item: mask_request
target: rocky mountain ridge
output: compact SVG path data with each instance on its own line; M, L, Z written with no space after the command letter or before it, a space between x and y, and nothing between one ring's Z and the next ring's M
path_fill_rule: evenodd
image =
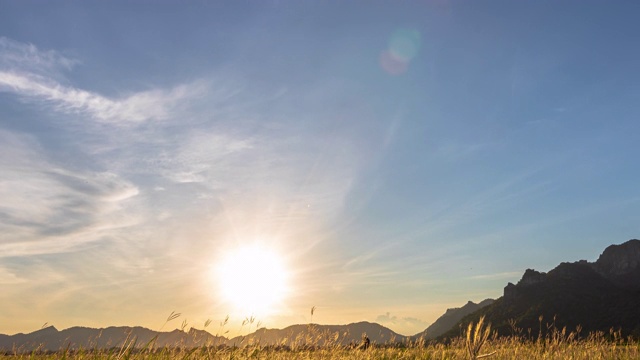
M611 245L606 248L596 261L592 263L585 260L581 260L573 263L562 263L548 273L540 272L527 268L520 281L516 285L509 283L504 289L504 297L507 302L517 296L519 289L529 286L541 283L554 276L577 277L588 268L614 284L629 289L640 288L640 240L633 239L619 245ZM581 271L576 271L580 268L585 268Z
M445 313L426 329L422 332L411 337L411 339L416 341L421 339L428 340L434 339L448 331L466 316L480 309L492 304L495 301L492 299L485 299L477 304L469 300L466 304L459 308L448 308Z
M546 273L531 269L527 269L517 284L509 283L504 289L504 295L492 304L462 319L458 326L465 326L471 321L476 321L483 315L501 335L511 335L514 330L510 323L514 320L518 328L538 334L551 326L561 329L565 326L570 331L580 327L584 333L591 331L601 331L608 332L610 328L618 329L625 335L640 336L640 240L633 239L621 244L608 246L595 262L581 260L573 263L565 262ZM458 333L450 330L442 337L456 337Z

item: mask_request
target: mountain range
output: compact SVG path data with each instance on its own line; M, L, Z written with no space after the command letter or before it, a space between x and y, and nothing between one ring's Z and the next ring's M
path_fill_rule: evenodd
M372 344L386 344L406 341L407 337L398 334L387 328L375 323L359 322L346 325L320 325L316 324L294 325L281 329L259 329L249 335L230 338L215 336L203 330L192 329L187 332L179 330L168 332L159 332L141 327L111 327L100 329L81 327L74 327L59 331L53 325L28 334L0 335L0 352L25 353L38 349L44 351L55 351L68 348L73 349L97 349L119 348L130 344L138 348L144 348L148 346L155 348L174 347L190 348L202 346L236 346L241 347L249 345L297 347L311 345L315 346L359 344L364 334L368 337Z
M229 340L227 344L239 346L250 344L271 345L283 345L291 347L308 344L320 346L331 345L342 345L357 344L361 342L363 336L366 335L370 340L372 344L384 344L408 341L408 337L400 335L385 327L376 323L364 322L359 322L346 325L320 325L316 324L300 325L294 325L281 329L270 329L262 328L248 335L236 337Z
M552 328L574 330L580 328L582 332L618 330L624 335L640 336L640 240L633 239L622 244L608 246L595 262L580 261L571 263L563 263L546 273L527 268L517 285L510 283L505 287L503 296L496 300L486 299L477 304L470 301L462 307L449 309L424 331L409 337L400 335L385 327L375 323L361 322L344 325L294 325L281 329L259 329L248 335L229 338L213 335L203 330L159 332L140 327L110 327L101 329L74 327L59 331L53 325L28 334L0 335L0 352L29 352L33 350L54 351L69 347L73 349L118 348L135 341L135 347L143 347L149 344L157 348L177 346L187 348L202 346L243 346L257 344L265 346L344 345L359 343L365 333L374 345L419 340L442 340L459 336L461 328L483 316L500 335L529 334L536 336Z
M634 239L621 244L608 246L595 262L581 261L570 263L563 263L546 273L527 269L517 284L509 283L504 289L504 295L492 304L463 318L456 327L443 334L440 338L451 338L459 335L458 328L478 319L483 316L501 336L517 333L538 335L554 328L559 329L566 327L568 331L581 330L582 335L595 331L609 333L610 329L621 332L623 336L631 335L635 338L640 337L640 240Z
M411 337L412 340L417 340L421 339L428 340L434 339L442 335L459 323L464 317L494 303L494 299L486 299L477 304L471 301L459 308L452 308L445 310L447 311L425 330Z
M177 330L169 332L158 332L142 327L110 327L101 329L82 327L73 327L60 331L53 326L50 326L28 334L0 335L0 350L7 352L16 352L20 353L29 352L37 349L45 351L55 351L66 348L77 349L81 348L88 349L98 348L103 349L116 347L120 348L125 342L134 341L137 347L143 347L153 341L154 347L177 346L191 348L205 344L210 345L226 344L227 338L212 335L204 330L192 329L188 332Z

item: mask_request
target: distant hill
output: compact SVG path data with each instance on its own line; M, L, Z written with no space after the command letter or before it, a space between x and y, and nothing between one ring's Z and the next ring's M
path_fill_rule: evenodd
M495 301L492 299L486 299L477 304L471 301L459 308L453 308L447 309L445 313L440 317L424 331L411 337L414 340L424 339L427 340L434 339L451 329L466 316L475 312L482 308L492 304Z
M153 343L156 348L181 346L190 348L198 346L226 344L228 338L210 335L207 331L192 329L188 332L177 330L169 332L158 332L141 327L111 327L100 329L81 327L74 327L59 331L53 325L28 334L0 335L0 351L9 352L15 350L22 353L38 349L46 351L55 351L68 348L75 349L82 348L87 349L94 348L105 349L115 347L120 347L127 341L135 341L136 347L143 347L148 344L157 336L157 338Z
M484 316L501 335L508 335L514 331L508 323L512 318L525 335L530 331L536 337L540 331L545 332L548 324L560 329L566 326L569 331L575 330L578 325L582 327L582 335L592 331L603 331L607 334L610 328L622 331L623 335L640 336L640 240L634 239L619 245L612 245L606 248L595 263L591 263L584 260L572 263L562 263L547 273L527 269L518 284L509 283L504 289L504 295L489 306L479 310L464 318L459 325L463 326ZM459 336L458 331L450 330L440 338Z
M289 326L283 329L270 329L262 328L253 333L246 336L241 336L231 339L227 344L241 346L246 344L275 345L285 345L291 347L301 345L316 345L320 346L329 345L347 345L351 343L359 344L364 334L369 338L372 344L385 344L406 341L407 337L400 335L385 327L376 323L364 322L359 322L346 325L322 325L314 324Z
M151 342L155 348L172 347L191 348L201 346L213 346L222 345L242 347L248 345L260 344L264 346L271 345L299 346L306 345L347 345L351 343L359 344L364 333L368 336L372 344L382 344L405 341L406 337L400 335L387 328L375 323L361 322L345 325L319 325L315 324L301 325L295 325L282 329L270 329L262 328L251 334L230 339L219 336L215 336L203 330L192 329L188 332L177 330L169 332L158 332L141 327L111 327L100 329L81 327L74 327L59 331L55 327L51 326L28 334L0 335L0 352L11 352L15 349L20 353L30 352L36 349L47 351L55 351L68 348L73 349L98 349L119 348L127 341L135 341L136 348L142 348Z

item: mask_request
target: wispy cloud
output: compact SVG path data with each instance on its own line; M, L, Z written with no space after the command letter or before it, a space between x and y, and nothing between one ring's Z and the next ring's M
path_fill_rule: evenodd
M5 285L18 284L26 282L26 279L24 279L20 277L13 272L8 270L8 269L0 267L0 285Z
M469 277L469 279L476 280L495 280L510 279L514 279L519 278L522 274L522 272L519 272L515 271L513 272L503 272L490 274L486 274L476 275Z
M15 41L4 37L0 37L0 66L4 69L20 69L38 73L56 73L61 70L69 70L81 62L76 59L72 59L63 55L59 52L52 50L47 51L38 49L35 45Z
M0 159L0 196L3 200L0 206L0 231L3 235L0 244L0 256L18 256L69 251L78 246L101 239L108 230L130 224L131 220L117 214L123 202L137 195L139 191L137 187L115 174L106 172L75 171L56 166L48 161L35 140L31 137L0 130L0 152L6 155Z
M393 315L389 312L385 313L376 317L375 322L380 324L391 328L404 334L411 335L421 331L425 329L428 325L430 324L422 320L414 317L400 317Z
M254 145L252 139L229 136L222 131L217 132L200 130L187 133L179 144L175 144L175 148L170 151L166 149L145 159L144 170L158 172L164 177L178 183L203 182L207 180L213 180L208 184L215 189L223 186L223 177L228 177L234 162L244 153L252 149Z
M52 79L34 74L6 71L0 71L0 91L11 92L21 96L28 100L50 105L58 111L76 113L86 113L98 121L106 123L119 124L136 123L152 119L166 119L172 109L182 100L193 95L197 92L191 87L186 85L178 86L168 91L162 90L152 90L140 92L118 99L111 99L96 93L63 85Z
M166 119L177 106L187 98L197 96L203 89L203 84L180 85L168 90L162 89L153 89L131 93L117 98L109 98L98 93L64 84L57 79L63 71L71 69L78 61L65 57L53 50L44 51L31 44L24 44L0 37L0 91L12 93L20 96L25 100L50 106L61 112L85 114L100 122L114 124L138 123L149 119Z

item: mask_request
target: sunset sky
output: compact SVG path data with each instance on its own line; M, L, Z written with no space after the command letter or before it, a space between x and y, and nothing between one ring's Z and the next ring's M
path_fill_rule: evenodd
M258 324L240 326L252 314L263 327L278 328L297 323L341 324L373 320L407 336L423 330L448 308L501 296L506 282L516 282L527 267L546 272L562 261L595 260L606 246L640 236L640 2L626 1L167 1L0 1L0 333L32 332L47 323L56 327L136 325L159 330L172 310L183 314L162 328L167 331L186 323L215 332L228 314L227 336L254 331ZM247 311L245 303L226 295L234 291L244 299L260 299L271 290L277 292L266 307Z

